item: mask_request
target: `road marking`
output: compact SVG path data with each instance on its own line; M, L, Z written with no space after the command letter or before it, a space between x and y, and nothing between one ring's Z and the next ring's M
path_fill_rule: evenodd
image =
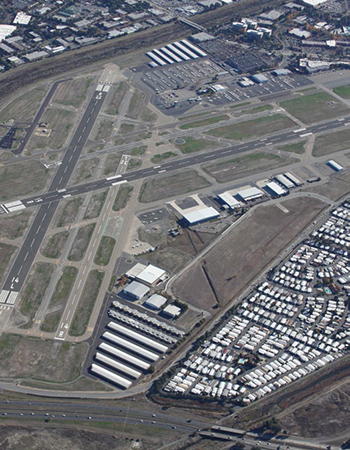
M309 136L313 134L312 132L307 132L309 133L301 134L300 137L305 137Z

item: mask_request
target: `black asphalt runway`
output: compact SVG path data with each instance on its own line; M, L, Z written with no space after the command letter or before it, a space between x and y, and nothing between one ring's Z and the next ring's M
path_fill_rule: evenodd
M99 113L107 93L96 91L93 97L88 105L62 161L52 182L49 188L49 192L43 196L44 201L38 201L38 197L33 201L33 205L40 205L40 208L28 232L24 242L17 256L7 277L0 295L0 300L2 303L13 304L16 298L16 293L20 291L29 272L35 257L39 249L51 221L59 203L52 193L63 190L68 183L78 161L82 150L88 138L90 132Z

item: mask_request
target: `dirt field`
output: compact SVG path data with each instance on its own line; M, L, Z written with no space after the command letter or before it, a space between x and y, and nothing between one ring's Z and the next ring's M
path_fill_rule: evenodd
M21 294L20 309L21 316L20 320L22 328L31 328L36 313L42 301L54 271L54 265L46 263L35 263L32 267Z
M64 307L67 302L72 288L75 280L78 273L78 269L74 267L65 267L61 276L56 285L55 289L51 298L49 304L45 317L43 321L40 325L40 330L47 332L55 332L59 323L59 321L64 310Z
M133 186L127 186L123 185L125 186L120 186L114 202L112 207L113 211L119 211L125 208L131 196L133 190Z
M80 227L68 255L68 260L73 261L81 261L83 258L87 249L96 225L95 223Z
M23 419L18 423L12 420L1 425L0 432L0 447L7 450L57 450L59 442L59 450L94 450L98 449L123 450L153 450L182 437L175 429L170 431L164 429L144 426L140 427L104 422L97 422L91 421L85 424L59 420L59 421L52 420L49 424L32 422L24 424ZM197 447L196 448L206 450L210 447ZM218 449L224 448L220 445ZM195 446L190 449L195 450Z
M104 171L103 174L107 176L114 175L118 167L121 157L121 153L113 153L107 157L104 167Z
M174 198L179 195L211 186L210 182L193 170L187 170L175 175L154 178L150 178L142 184L139 200L140 202L145 203L151 202L170 197Z
M305 227L325 206L322 202L309 198L287 200L282 203L289 211L288 213L282 212L278 207L273 205L260 207L253 212L251 217L247 217L221 240L217 244L213 249L183 275L174 282L173 289L174 294L182 300L199 307L209 309L217 303L225 305L240 294L280 253Z
M341 173L336 173L325 183L321 185L317 186L318 185L311 186L305 189L306 192L312 192L317 193L324 196L336 201L342 197L350 192L350 173L343 173L339 172Z
M296 126L296 123L287 117L281 114L275 114L273 115L241 122L233 125L229 125L213 129L206 132L209 135L232 140L241 140L273 133Z
M122 123L119 129L119 134L126 134L131 132L134 131L136 125L127 123Z
M59 85L52 100L53 102L68 106L72 106L77 108L81 107L84 102L86 98L87 93L90 86L94 79L90 77L88 78L80 78L63 83Z
M76 197L69 200L65 200L61 201L57 212L53 221L55 227L62 227L73 224L75 220L77 214L80 207L83 202L83 197Z
M0 168L0 199L2 200L17 199L34 192L37 193L43 190L46 185L50 175L48 171L39 161L30 161L15 163L9 166ZM19 178L19 174L25 175Z
M248 155L247 155L225 161L221 161L215 164L210 164L202 167L204 171L215 178L220 183L224 183L233 180L260 173L265 171L295 163L297 160L292 158L288 158L268 153L253 153Z
M100 214L107 196L107 191L98 191L94 193L93 193L90 200L85 212L84 219L93 219L99 217Z
M70 328L69 333L72 336L80 336L84 334L97 297L105 274L105 272L98 270L92 270L89 274L87 280L85 284L84 289L80 298L78 307L76 310L73 321Z
M120 106L124 98L126 93L128 90L128 84L124 82L120 82L117 86L112 88L114 91L112 96L105 109L105 113L112 115L118 115Z
M96 265L105 266L109 264L110 260L116 241L114 238L106 236L102 236L101 240L94 259L94 262Z
M17 247L15 246L1 243L0 246L0 282L2 282L7 269L10 265L10 262L14 254L17 249Z
M23 236L26 231L28 227L29 221L33 213L32 211L28 211L21 212L8 215L0 215L0 237L2 238L15 239Z
M61 149L64 145L73 126L75 116L73 112L55 108L47 108L42 116L41 121L48 123L48 128L52 130L50 136L46 136L42 137L33 135L30 140L28 146L29 151L34 152L38 149L48 148L53 149Z
M0 112L0 122L7 122L11 120L14 120L18 122L30 122L34 117L36 112L39 107L41 102L46 94L47 88L43 86L36 88L31 90L20 96L14 100Z
M41 254L46 257L55 259L61 257L63 249L69 235L68 231L63 232L57 233L49 237L45 238L40 250Z
M128 163L127 170L128 171L132 171L138 169L142 166L142 160L139 158L131 158Z
M69 183L69 186L73 186L81 183L91 181L96 170L99 164L100 159L96 157L79 162L77 166Z
M347 129L340 130L332 133L319 136L316 137L315 144L313 150L313 156L320 156L343 150L350 149L350 143L349 145L350 135L350 129L346 128Z
M312 94L306 95L290 100L280 102L280 106L285 109L291 114L306 124L310 124L331 118L343 115L349 112L349 109L344 104L339 102L336 98L324 92L318 92Z
M94 381L84 376L80 375L75 381L65 385L63 390L72 391L111 391L112 389L108 387L105 383ZM24 380L26 381L21 381L21 385L31 387L42 389L58 390L62 390L62 384L57 383L57 384L50 382L51 383L41 381L31 380Z
M2 363L0 367L0 377L19 378L27 378L32 377L41 380L45 380L55 382L63 382L75 380L80 373L80 369L87 350L86 344L78 344L72 345L66 342L59 344L52 341L29 337L4 333L0 338L0 352Z

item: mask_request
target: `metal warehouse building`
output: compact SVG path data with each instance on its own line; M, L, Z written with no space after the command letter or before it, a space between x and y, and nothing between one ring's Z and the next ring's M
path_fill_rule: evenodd
M184 220L189 224L192 225L217 218L221 215L220 214L215 208L211 207L206 207L201 209L193 211L183 215Z
M155 285L165 276L166 272L166 271L155 266L151 264L150 264L135 277L136 280L150 287Z
M255 187L250 187L252 188L245 189L238 192L237 194L242 200L246 202L250 201L263 197L263 192L259 189Z
M148 286L146 286L143 284L136 281L132 281L126 288L124 288L123 292L127 295L137 300L138 300L144 297L149 291L150 290Z

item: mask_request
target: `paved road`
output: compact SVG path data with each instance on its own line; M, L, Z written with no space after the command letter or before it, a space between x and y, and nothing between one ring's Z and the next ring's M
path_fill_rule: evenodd
M33 203L41 206L28 232L25 240L13 264L4 284L3 289L0 294L0 303L10 305L14 304L18 294L21 289L28 274L58 205L58 200L52 192L60 191L61 199L66 197L64 190L68 183L78 161L81 153L108 92L96 91L93 96L88 105L69 146L50 186L49 191L45 196L46 201L39 202L37 197ZM11 206L7 206L10 212ZM15 206L15 211L19 206ZM23 208L20 204L19 208Z

